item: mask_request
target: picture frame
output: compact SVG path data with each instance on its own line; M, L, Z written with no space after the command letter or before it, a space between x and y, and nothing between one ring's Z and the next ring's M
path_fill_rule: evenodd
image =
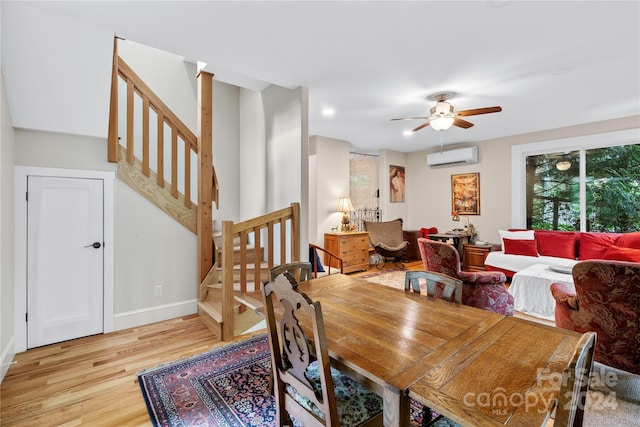
M405 201L405 166L389 165L389 180L390 202L393 203L401 203Z
M452 213L456 213L459 215L480 215L480 192L479 173L468 173L466 174L459 174L451 175Z

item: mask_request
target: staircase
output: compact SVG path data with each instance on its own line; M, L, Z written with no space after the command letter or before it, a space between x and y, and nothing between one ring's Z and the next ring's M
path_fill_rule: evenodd
M299 260L299 204L294 203L289 207L238 223L222 220L222 233L213 236L213 203L218 204L219 189L212 158L212 74L203 72L198 75L199 135L193 134L187 127L118 55L115 38L112 78L107 160L118 164L118 177L181 224L198 236L198 266L200 278L198 312L203 322L223 341L229 341L244 330L244 326L259 320L253 309L259 304L259 293L250 294L259 290L262 282L269 280L269 271L274 265ZM191 202L191 160L193 152L198 158L197 203ZM118 112L119 78L126 84L126 111ZM135 123L133 109L135 97L139 97L142 104L142 123ZM126 135L122 137L117 133L119 116L126 119ZM150 129L151 115L156 117L157 128ZM164 173L165 160L169 160L171 170ZM179 176L183 178L183 188L178 188ZM150 165L150 158L157 158L156 165Z

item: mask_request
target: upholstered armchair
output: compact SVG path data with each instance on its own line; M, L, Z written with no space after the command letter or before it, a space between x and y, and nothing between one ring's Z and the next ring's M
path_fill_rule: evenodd
M418 246L420 250L422 262L425 270L437 272L462 280L463 284L462 299L463 304L491 311L505 315L513 315L514 307L513 295L509 294L505 286L506 278L505 274L501 272L491 272L485 271L471 272L461 271L459 252L450 244L418 237Z
M575 287L575 292L569 285L561 283L553 283L550 288L556 301L555 320L557 327L582 333L592 331L597 333L596 347L594 359L601 363L640 375L640 263L615 261L592 260L578 262L572 269Z

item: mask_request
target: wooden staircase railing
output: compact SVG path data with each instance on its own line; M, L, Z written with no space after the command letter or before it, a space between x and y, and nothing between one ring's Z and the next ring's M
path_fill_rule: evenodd
M199 135L195 135L124 61L117 53L117 37L114 42L108 141L108 161L118 163L118 177L146 198L198 236L199 278L204 279L214 262L212 239L213 231L212 202L218 203L219 188L212 159L212 84L213 74L201 71L198 76L198 102L199 108L198 123ZM126 121L126 128L124 140L119 136L119 118L118 103L120 78L126 86L126 110L123 115ZM197 206L191 201L192 185L192 153L197 159ZM135 121L134 106L138 101L142 104L141 120ZM170 165L170 173L165 173L165 159ZM179 173L184 187L179 189ZM155 165L151 165L152 153L156 159ZM150 124L155 114L155 127Z
M108 161L118 163L118 177L198 236L198 260L200 284L198 310L202 320L223 340L231 340L234 335L234 316L247 311L249 297L241 298L251 281L253 290L258 290L276 261L280 263L298 260L300 255L299 238L299 204L293 203L290 207L236 224L230 221L222 221L221 257L214 261L212 202L218 203L219 189L212 158L212 74L201 71L198 76L199 135L195 135L117 54L117 39L114 39L114 48L108 142ZM120 78L126 86L126 128L124 140L119 136L118 102ZM197 185L198 205L191 201L191 183L192 153L197 157L198 180ZM141 120L135 121L134 107L137 103L142 105ZM165 174L165 159L170 163L170 172ZM183 189L179 188L179 173L183 180ZM263 239L267 252L266 256L262 253ZM234 246L235 239L240 241L237 251ZM151 165L153 154L157 160ZM246 244L251 240L253 249ZM156 125L152 126L154 114ZM167 140L169 148L164 147ZM279 247L279 253L273 253Z
M299 260L300 256L299 227L300 203L292 203L290 207L269 213L262 216L235 224L231 221L222 221L221 251L222 255L220 264L216 263L202 282L198 307L201 318L224 342L234 338L234 320L236 316L242 314L246 306L252 306L246 301L254 297L246 295L247 291L259 291L262 282L268 280L270 269L276 265ZM249 251L254 251L250 256ZM266 250L262 251L263 246Z

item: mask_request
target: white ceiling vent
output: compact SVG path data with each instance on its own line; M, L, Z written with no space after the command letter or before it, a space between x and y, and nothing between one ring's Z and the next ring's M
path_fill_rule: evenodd
M433 153L427 155L427 163L431 166L451 164L462 163L478 163L478 147L476 146Z

